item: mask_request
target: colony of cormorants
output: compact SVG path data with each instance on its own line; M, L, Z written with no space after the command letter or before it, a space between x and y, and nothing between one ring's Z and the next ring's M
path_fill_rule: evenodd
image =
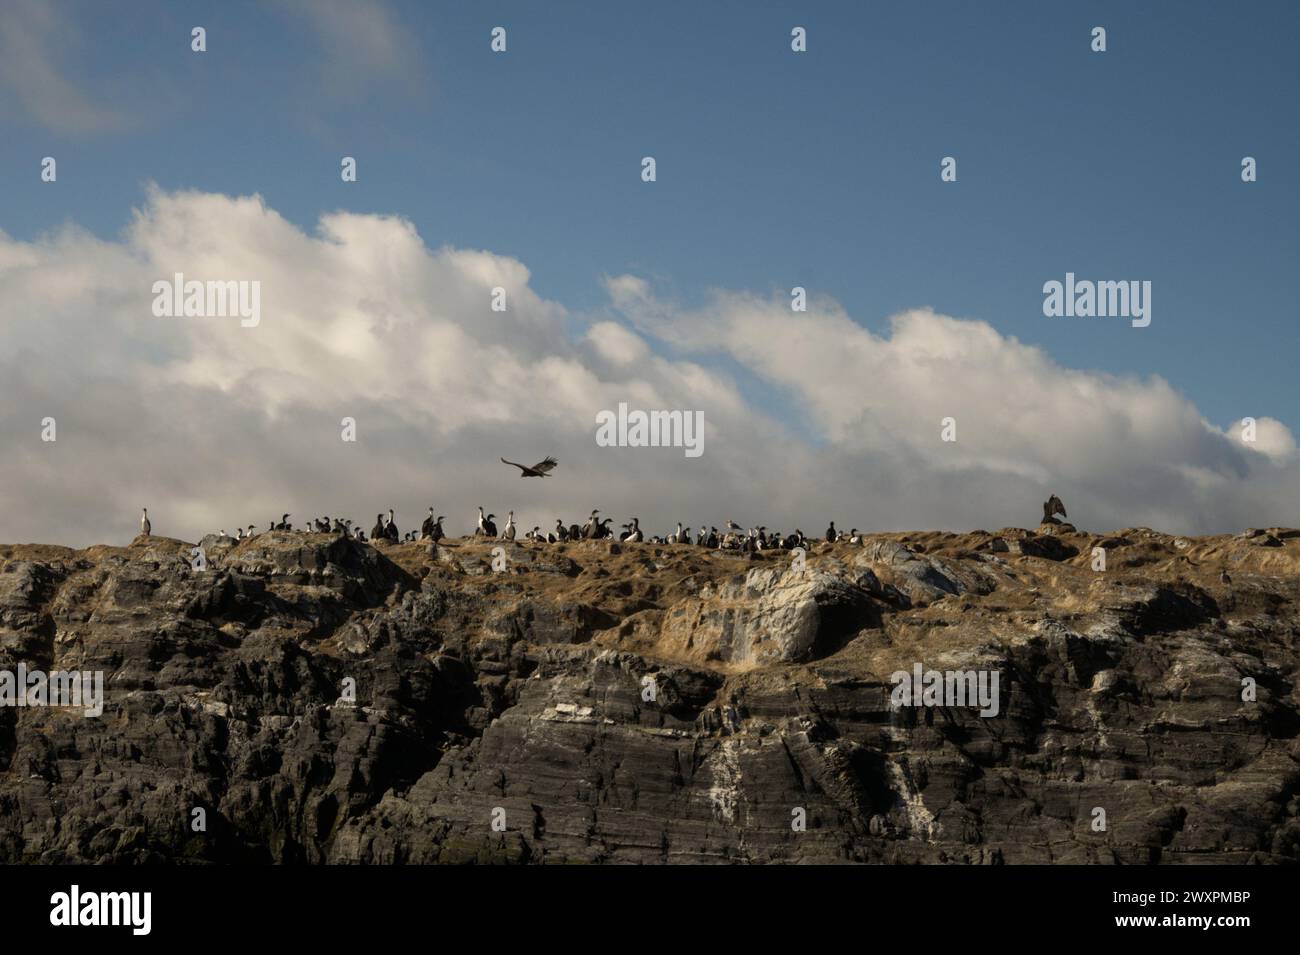
M612 519L599 517L599 509L594 509L584 524L566 524L558 517L554 531L545 532L537 525L519 537L524 541L547 544L586 540L615 540L628 543L679 544L745 552L753 550L791 549L809 544L809 540L799 528L789 535L767 530L766 525L744 528L729 520L722 532L715 526L701 526L693 540L689 529L678 521L676 530L668 534L648 536L641 528L639 518L634 516L616 533L611 527ZM263 531L253 524L237 529L234 540L244 540L275 531L337 535L359 541L400 543L426 541L436 543L447 536L443 528L444 515L436 515L432 506L419 529L400 534L393 509L377 514L375 524L368 534L350 520L325 516L307 521L305 526L297 527L284 515L281 520L268 522ZM509 511L506 522L499 533L492 514L479 507L473 537L506 542L517 540L513 511ZM832 523L825 537L826 541L847 540L861 544L861 536L836 534ZM151 529L146 515L141 524L142 535L149 536ZM224 528L217 536L228 538Z
M737 550L742 552L777 549L792 549L806 545L809 541L798 527L789 536L760 525L745 528L729 519L721 533L716 526L701 525L693 543L689 529L679 521L673 533L646 537L636 516L622 526L617 536L610 526L612 519L599 517L599 508L593 509L583 525L568 524L558 517L554 531L544 533L538 525L521 536L523 540L538 543L563 543L571 541L613 539L626 543L689 544L712 549ZM385 541L394 543L424 541L438 542L446 537L442 524L445 519L430 507L419 531L408 531L404 536L398 530L393 509L378 514L369 536L350 520L325 516L311 520L299 531L306 533L329 533L361 541ZM517 533L513 510L509 510L505 525L499 533L492 514L479 505L476 525L472 537L514 542ZM1060 497L1054 494L1043 505L1043 523L1060 523L1055 515L1067 516ZM855 527L847 534L837 531L832 520L823 536L826 542L846 541L852 544L861 544L863 539ZM524 476L543 476L557 464L549 457L531 469L521 466ZM279 521L268 522L267 531L295 531L288 512ZM243 540L258 536L257 526L251 524L238 529L235 540ZM146 507L141 517L141 534L148 537L152 532ZM218 536L227 538L224 528Z

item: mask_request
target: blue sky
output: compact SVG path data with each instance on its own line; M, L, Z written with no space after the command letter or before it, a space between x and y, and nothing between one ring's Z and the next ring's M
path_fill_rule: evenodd
M714 290L783 296L796 284L837 301L856 324L885 336L890 315L917 308L985 322L1070 368L1165 379L1219 428L1249 413L1300 424L1300 392L1294 385L1299 193L1291 163L1300 150L1296 105L1300 3L1014 3L363 3L380 25L374 32L350 30L335 4L285 3L56 3L44 20L21 2L0 23L12 42L40 39L32 68L0 70L0 230L25 243L70 223L116 241L153 181L163 189L263 196L267 206L311 234L320 215L337 210L406 217L429 248L483 249L524 262L538 296L563 303L574 326L613 315L604 279L630 273L648 280L656 298L686 312L707 308ZM1041 285L1070 271L1082 278L1151 280L1154 321L1140 330L1121 320L1046 319ZM790 423L779 389L753 385L749 370L719 357L757 407ZM59 160L57 186L38 183L38 161L48 154ZM340 156L358 158L360 182L340 182ZM790 28L807 27L809 52L790 52ZM958 182L939 182L941 157L957 157ZM207 28L208 53L190 52L189 29ZM489 30L507 28L508 53L490 52ZM640 182L640 158L657 158L658 182ZM1091 27L1107 28L1108 52L1090 52ZM1239 162L1258 159L1259 182L1242 184ZM671 335L651 346L675 355Z
M1016 3L657 3L393 3L392 11L410 45L400 76L373 75L364 61L338 57L289 7L240 2L219 4L70 4L76 46L61 64L70 80L124 115L121 129L91 133L48 129L10 104L3 112L4 230L27 238L68 220L110 237L123 227L145 184L258 194L305 228L331 209L400 214L412 220L428 244L494 249L528 263L537 291L580 309L601 307L600 277L635 270L657 278L672 297L693 305L712 287L765 291L799 285L836 297L856 320L875 329L900 309L929 305L946 314L983 319L1075 367L1165 376L1219 424L1253 411L1300 422L1300 397L1291 371L1300 335L1293 284L1300 261L1300 194L1290 162L1300 151L1296 106L1300 5L1292 3ZM1155 319L1149 329L1048 319L1041 314L1042 283L1071 269L1081 277L1151 279ZM37 160L50 153L61 163L59 189L28 189ZM209 29L209 53L191 54L186 35L195 23ZM361 181L345 186L338 178L338 158L357 156ZM637 178L641 155L656 156L660 180L649 188ZM948 154L958 159L958 183L940 183L937 162ZM791 25L809 28L808 54L788 50ZM507 27L508 54L488 50L489 29ZM1260 181L1240 183L1243 155L1258 157ZM1108 52L1090 52L1089 29L1107 27Z

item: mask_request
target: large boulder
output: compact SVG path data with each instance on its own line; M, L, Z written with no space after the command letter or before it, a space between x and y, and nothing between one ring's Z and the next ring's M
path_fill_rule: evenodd
M879 611L866 588L841 576L810 568L800 571L784 569L753 569L743 577L702 589L697 597L685 599L668 610L663 621L664 643L691 657L738 664L757 665L805 660L830 655L863 629L879 627Z

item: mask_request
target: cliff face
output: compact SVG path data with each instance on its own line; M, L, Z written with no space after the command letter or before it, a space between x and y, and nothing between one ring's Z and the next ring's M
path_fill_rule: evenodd
M467 540L374 547L319 534L277 533L238 543L206 539L206 570L191 567L190 544L155 537L121 548L0 547L0 669L103 671L104 713L40 706L0 708L0 862L483 862L1263 862L1300 860L1300 715L1296 690L1300 531L1182 539L1138 528L1102 538L1066 526L1025 532L877 535L860 544L812 545L801 572L784 551L745 557L678 545L503 545L504 571L493 570L492 544ZM890 674L921 668L998 674L998 713L983 717L975 705L892 706ZM1096 546L1105 548L1106 570L1094 570Z

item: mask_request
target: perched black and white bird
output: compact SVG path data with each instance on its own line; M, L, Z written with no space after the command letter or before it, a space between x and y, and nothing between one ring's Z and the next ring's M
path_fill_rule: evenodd
M835 529L833 521L831 521L828 527L825 540L829 543L835 543L838 539L839 535Z
M558 463L554 458L549 456L542 461L530 467L501 458L501 462L521 469L521 477L527 477L531 476L542 477L549 476L548 472L554 469Z
M141 534L144 536L150 536L151 532L151 524L148 518L147 508L142 508L141 529Z
M506 523L502 530L499 539L507 541L514 541L516 534L516 529L513 518L513 510L509 511Z

